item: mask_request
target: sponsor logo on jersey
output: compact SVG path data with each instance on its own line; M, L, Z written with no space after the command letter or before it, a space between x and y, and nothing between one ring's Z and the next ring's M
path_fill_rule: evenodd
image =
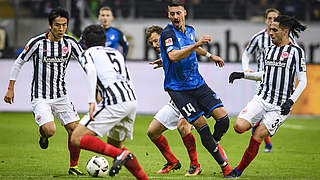
M243 109L241 112L241 114L243 114L247 113L247 109Z
M172 38L169 38L165 40L165 44L166 46L173 45L173 41Z
M45 56L43 59L43 62L52 63L66 62L68 59L69 58L63 57L49 57Z
M113 40L115 39L115 35L111 35L110 39Z
M68 54L69 49L68 48L67 46L64 46L62 50L62 52L64 55Z
M273 60L266 60L265 63L266 66L273 66L282 67L286 67L286 62L277 61Z
M24 49L26 51L27 51L29 47L26 45Z
M284 58L282 59L288 58L289 54L288 52L284 51L283 53L282 51L281 58Z

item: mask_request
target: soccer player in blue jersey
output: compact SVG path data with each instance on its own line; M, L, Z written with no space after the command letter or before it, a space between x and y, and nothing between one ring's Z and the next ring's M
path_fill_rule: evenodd
M120 51L123 55L125 57L127 56L128 52L129 49L127 40L125 36L122 31L118 29L111 26L111 24L114 19L114 18L111 7L105 6L101 8L100 7L98 18L99 22L100 20L100 25L105 29L106 35L107 37L105 45L108 47L111 47ZM83 46L83 42L80 41L82 41L81 38L79 43Z
M230 173L233 169L223 159L218 149L217 145L221 138L227 131L229 127L229 118L226 111L223 106L222 102L215 92L208 87L198 70L198 62L196 54L206 56L216 63L217 66L222 67L224 66L224 61L219 57L211 54L199 46L203 45L211 41L211 37L208 35L203 36L200 40L196 42L194 28L190 26L185 25L185 17L187 13L184 7L183 1L174 0L168 3L168 17L171 22L165 28L162 32L160 38L160 49L165 75L164 87L182 114L197 130L201 137L202 144L214 158L221 167L224 176ZM214 132L212 135L208 125L203 116L209 117L212 116L216 121L214 128Z

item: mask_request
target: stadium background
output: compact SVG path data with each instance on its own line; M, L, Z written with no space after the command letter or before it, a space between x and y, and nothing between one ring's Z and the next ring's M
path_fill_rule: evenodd
M208 83L223 99L228 112L235 115L253 96L255 87L255 82L240 81L233 85L227 83L228 74L233 71L241 70L240 58L242 52L252 35L264 28L264 9L271 7L277 8L284 14L292 15L296 17L308 26L308 30L302 33L298 42L305 50L308 66L308 86L294 107L293 114L312 115L320 115L319 100L320 82L320 22L320 0L190 0L186 0L187 16L187 24L195 27L198 38L205 34L211 35L213 39L211 43L204 47L212 52L221 56L227 63L223 69L216 68L212 63L208 63L206 58L201 58L200 71L205 77ZM70 0L64 1L60 0L0 0L0 70L1 74L0 81L1 85L0 90L1 97L5 94L11 65L14 59L30 38L48 30L47 14L53 8L59 6L67 8L71 13L71 20L69 24L69 32L78 37L85 26L89 24L98 23L96 18L97 10L102 6L107 5L112 7L116 18L112 25L122 30L129 40L129 46L128 65L134 80L139 101L138 114L153 114L166 103L169 98L162 88L163 74L161 70L155 70L146 62L155 59L156 55L146 43L144 32L145 28L152 25L164 26L168 23L166 11L166 0ZM27 63L23 68L17 82L15 104L7 106L1 99L0 106L0 111L31 111L30 99L31 63ZM77 63L72 62L67 73L67 83L69 94L77 109L81 112L86 112L87 108L86 97L86 88L81 82L85 81L85 76ZM250 65L255 69L255 62Z

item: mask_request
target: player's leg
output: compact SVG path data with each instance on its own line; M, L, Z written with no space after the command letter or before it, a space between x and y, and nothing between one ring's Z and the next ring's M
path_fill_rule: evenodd
M206 148L213 157L221 167L227 171L223 171L225 175L228 171L232 171L231 167L224 161L217 147L215 140L214 140L209 127L206 121L203 116L204 112L203 111L198 103L197 95L195 95L199 93L199 88L197 88L197 89L185 91L176 91L168 90L168 92L170 96L184 117L191 123L192 123L197 130L201 138L202 145Z
M202 170L201 171L200 164L198 163L196 147L195 138L191 131L191 129L192 125L184 118L181 118L178 122L177 128L181 136L188 153L190 160L190 168L186 174L184 175L189 176L194 176L200 174Z
M265 152L272 152L273 150L272 149L272 145L270 136L268 136L264 139L265 145L264 153Z
M116 108L113 110L115 115L122 119L118 122L116 126L115 126L107 132L108 138L111 138L118 141L123 142L126 138L131 139L133 138L133 125L135 120L136 114L136 109L137 105L136 101L130 101L132 102L127 102L119 104L113 108ZM118 173L121 168L122 164L123 165L130 171L130 173L138 179L142 179L143 180L148 179L148 178L146 174L138 162L135 156L129 151L124 147L122 148L123 152L121 154L116 157L114 162L111 168L110 169L109 176L113 176Z
M161 134L169 128L172 130L176 128L177 126L178 119L179 115L171 106L167 104L158 111L154 117L154 118L150 124L147 131L148 136L151 140L157 147L167 161L167 162L162 169L161 169L156 173L160 174L164 174L169 172L172 170L176 170L181 168L181 165L179 161L174 155L165 137L165 136Z
M200 116L198 119L193 122L194 127L196 128L198 132L201 137L201 141L203 145L209 152L211 154L222 169L223 174L224 176L228 174L232 171L232 169L227 162L224 161L223 157L222 157L215 141L212 135L209 127L206 122L206 121L203 116Z
M78 162L80 154L80 148L72 145L71 140L71 135L75 128L77 127L79 118L78 114L75 110L74 107L70 101L68 97L64 97L56 99L52 103L52 108L53 112L62 125L64 125L65 128L68 134L68 147L70 159L70 167L68 171L69 174L74 175L83 175L85 174L81 172L78 167Z
M39 100L37 99L32 101L32 106L33 112L35 119L36 123L38 124L39 128L40 135L39 144L42 149L46 149L47 148L49 143L48 138L49 138L54 135L54 134L56 131L56 126L54 122L54 117L53 117L50 104L44 100Z
M234 125L234 130L238 133L240 134L246 131L255 125L260 121L265 113L266 113L264 109L260 99L257 99L257 97L254 97L240 113ZM240 177L243 171L251 162L256 156L258 152L261 142L265 136L269 135L268 134L263 124L259 124L261 125L258 125L253 135L250 139L249 145L246 150L239 165L230 173L226 176L231 178Z
M125 139L121 141L114 139L110 137L107 137L107 140L108 144L112 145L118 148L121 148L125 140Z

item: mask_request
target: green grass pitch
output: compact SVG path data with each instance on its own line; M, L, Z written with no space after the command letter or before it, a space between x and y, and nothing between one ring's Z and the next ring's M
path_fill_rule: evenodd
M12 113L0 112L0 179L94 179L88 176L82 177L68 176L67 172L69 164L69 156L67 148L67 134L63 127L57 122L57 130L55 135L49 139L49 149L43 150L39 147L38 140L38 128L34 120L32 113ZM263 153L264 144L261 145L259 153L255 159L245 171L239 179L258 180L273 180L290 179L294 180L313 179L320 179L320 119L312 118L296 118L290 117L271 140L274 148L272 153ZM166 175L159 175L155 173L165 164L165 160L152 142L147 138L146 131L153 116L137 116L134 131L134 140L125 142L125 146L133 152L137 157L139 162L151 179L223 179L221 170L214 160L201 144L198 133L194 130L192 131L196 138L197 145L198 159L203 170L200 176L186 178L184 175L189 167L189 159L185 148L178 132L176 131L167 131L163 134L167 137L170 146L173 152L182 164L182 168L178 171L172 172ZM239 162L248 144L251 132L247 132L241 135L236 134L231 127L220 143L224 148L228 156L229 162L231 166L236 166ZM80 155L79 166L84 172L88 159L96 153L94 153L83 150ZM124 167L114 179L135 179ZM213 129L213 120L208 120L212 131ZM109 164L112 164L112 159L108 158ZM236 119L232 118L231 126Z

